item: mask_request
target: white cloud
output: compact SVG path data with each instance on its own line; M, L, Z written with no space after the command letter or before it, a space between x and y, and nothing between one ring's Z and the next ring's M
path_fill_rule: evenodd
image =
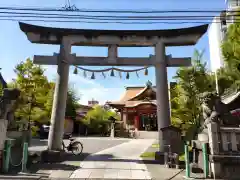
M86 87L86 85L91 86L98 87L102 87L101 84L97 83L96 81L85 78L79 75L70 74L69 77L69 82L75 84L76 86L80 85L81 86L85 85Z
M94 88L78 89L78 91L81 95L82 94L80 102L82 104L87 104L89 99L90 100L93 99L99 101L100 104L104 104L107 101L112 101L120 99L121 95L124 91L124 88L103 88L105 87L98 88L100 87L96 88L92 87Z
M80 103L83 104L88 104L88 101L93 99L99 101L100 104L104 104L107 100L108 101L118 100L123 92L124 92L124 87L108 88L105 87L101 84L96 81L98 80L93 80L84 78L80 76L70 75L71 79L71 81L74 85L74 90L75 88L80 96L81 94L81 98Z

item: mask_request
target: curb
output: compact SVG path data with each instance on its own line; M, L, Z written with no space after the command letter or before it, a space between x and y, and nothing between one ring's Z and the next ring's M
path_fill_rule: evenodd
M0 179L5 179L3 180L8 179L26 179L26 180L30 179L34 180L37 179L41 179L41 176L32 176L28 175L30 176L26 175L18 175L14 176L8 175L0 175Z

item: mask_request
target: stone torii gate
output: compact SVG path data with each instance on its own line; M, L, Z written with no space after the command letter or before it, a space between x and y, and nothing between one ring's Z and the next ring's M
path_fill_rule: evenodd
M191 66L191 58L174 58L165 55L165 48L168 46L182 46L195 45L199 38L207 31L208 25L203 25L189 28L162 30L107 30L73 29L55 28L45 27L27 24L19 22L20 28L26 35L29 41L33 43L60 45L60 53L52 56L34 56L34 63L44 65L57 65L57 80L56 84L52 111L50 132L49 136L48 147L49 151L53 150L55 151L61 149L61 144L64 127L64 121L68 86L69 72L69 65L94 66L155 66L156 82L157 112L158 128L159 134L160 152L164 151L164 145L167 140L163 139L161 129L170 125L170 120L169 97L168 90L167 67ZM155 47L155 55L144 58L140 58L118 57L118 47L147 47L145 46ZM108 57L92 57L76 56L75 54L71 54L71 46L87 46L108 47Z

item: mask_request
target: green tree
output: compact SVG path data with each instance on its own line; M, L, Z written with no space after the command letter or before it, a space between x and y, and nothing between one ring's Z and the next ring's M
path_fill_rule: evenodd
M70 117L75 120L76 120L76 110L78 106L78 101L81 99L76 96L76 92L72 89L69 89L68 91L67 98L66 110L65 115L66 117Z
M200 126L201 114L201 99L200 97L203 92L209 91L213 91L215 88L213 79L211 75L207 71L206 67L206 63L202 63L203 52L200 53L199 51L195 50L192 62L193 65L190 67L179 68L174 78L178 84L172 90L173 97L171 99L172 119L172 123L176 126L181 128L184 132L188 132L191 139L196 134Z
M227 31L226 36L222 44L222 51L224 58L225 65L224 69L221 70L222 76L228 81L230 86L229 88L232 89L239 89L240 87L240 24L239 17L240 13L239 11L235 17L236 19L235 23L231 24L228 28Z
M50 87L46 76L44 76L44 71L40 66L36 65L34 65L32 61L28 59L24 62L22 62L17 65L14 70L17 76L15 80L12 85L20 89L21 91L21 96L19 101L18 102L18 107L15 114L16 118L23 120L27 120L27 119L35 121L46 121L47 119L47 115L45 110L44 105L47 99L46 98L48 91Z
M230 91L231 91L235 90L239 88L238 85L235 80L238 78L232 71L227 68L222 68L217 71L217 79L218 83L219 93L221 95L228 93Z
M4 95L3 94L3 88L1 83L0 85L0 96Z
M65 116L68 117L73 118L71 119L76 120L76 110L79 104L78 102L80 99L77 95L76 91L72 88L69 88L67 96L66 109ZM47 113L47 115L49 118L50 120L51 116L53 102L53 98L55 87L55 83L51 82L50 85L51 88L49 90L47 95L47 99L44 105Z
M110 110L106 110L106 109L98 105L94 107L92 111L91 109L87 114L83 122L88 126L92 133L100 133L108 130L108 126L109 126L111 122L110 123L109 119L111 116L117 119L118 120L120 119L117 113L114 112Z
M49 82L47 78L44 74L44 69L37 65L34 65L30 59L28 59L24 62L17 64L14 70L17 76L15 80L8 85L11 87L17 88L21 90L21 95L17 103L17 108L15 114L16 119L21 124L25 124L25 129L30 121L42 123L48 123L50 119L52 110L53 98L55 83ZM69 89L68 91L66 111L66 116L76 120L76 106L77 108L79 98L77 97L75 92L73 89ZM14 122L13 124L19 124Z
M50 87L48 92L46 96L47 99L44 104L44 107L46 111L47 115L47 116L50 120L51 116L52 109L53 99L54 91L55 87L55 83L51 82L49 84Z

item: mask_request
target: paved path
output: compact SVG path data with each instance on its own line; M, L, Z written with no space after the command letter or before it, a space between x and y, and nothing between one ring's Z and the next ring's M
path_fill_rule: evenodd
M131 139L123 138L118 138L100 137L75 137L76 139L77 140L83 143L84 148L83 149L83 153L90 153L90 154L98 152L103 150L120 144L126 142L127 142ZM46 149L47 149L47 139L33 139L30 147L29 148L30 151L42 151ZM64 140L65 144L69 143L69 140Z
M83 152L81 155L77 156L72 156L71 154L68 156L66 158L63 162L59 163L47 164L39 164L32 166L31 167L31 172L43 174L48 175L52 178L54 179L59 178L63 178L67 179L73 172L75 170L79 167L80 164L88 155L113 147L122 143L130 141L130 139L122 138L97 137L77 137L75 138L83 143ZM45 139L42 140L38 139L33 139L31 146L30 148L29 146L29 151L37 152L41 153L41 151L46 149L47 147L47 140ZM70 141L66 140L64 141L67 143Z
M147 180L151 178L146 166L141 160L140 156L155 140L148 139L148 140L139 139L137 140L132 140L105 150L99 152L91 155L86 158L80 165L81 168L73 172L70 178L86 179L90 178L99 179L143 179Z

